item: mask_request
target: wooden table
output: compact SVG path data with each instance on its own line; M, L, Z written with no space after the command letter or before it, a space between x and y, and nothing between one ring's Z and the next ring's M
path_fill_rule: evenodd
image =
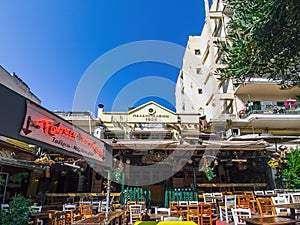
M275 197L278 195L276 194L255 194L256 197L261 198L266 198Z
M73 224L82 225L98 225L105 222L105 212L101 212L101 213L78 221ZM113 211L109 212L108 224L114 225L117 224L121 225L122 223L122 217L125 212L126 211Z
M295 219L296 213L295 214L296 209L300 209L300 203L285 203L287 204L282 204L274 205L275 207L282 208L289 208L291 212L290 217L291 219Z
M242 219L246 222L246 225L274 225L278 224L283 225L292 225L296 224L296 221L288 218L278 217L253 217L251 218L246 218Z
M37 225L38 224L38 220L50 220L52 212L53 213L55 212L53 211L44 211L46 212L42 212L32 213L30 215L33 219L34 217L34 225Z

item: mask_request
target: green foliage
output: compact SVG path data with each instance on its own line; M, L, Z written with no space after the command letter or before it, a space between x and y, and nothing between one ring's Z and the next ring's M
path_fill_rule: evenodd
M18 194L10 201L9 206L9 210L7 211L1 210L1 216L0 221L2 225L13 225L11 224L18 225L22 225L27 224L30 220L29 213L30 215L30 201L20 194Z
M210 181L216 176L214 172L214 169L208 166L205 166L203 167L198 170L205 173L208 180Z
M287 153L287 159L286 163L282 164L279 174L279 176L284 185L285 188L290 188L299 189L300 187L300 176L299 178L300 170L300 149L298 148L296 148Z
M0 186L4 186L6 181L4 177L2 176L0 176Z
M228 26L227 42L222 42L218 41L216 42L224 56L223 62L227 67L221 68L216 72L220 74L220 79L226 79L231 78L236 79L237 82L242 83L253 77L263 77L280 82L282 88L288 88L296 86L300 86L300 31L300 0L226 0L226 2L232 10L233 14Z

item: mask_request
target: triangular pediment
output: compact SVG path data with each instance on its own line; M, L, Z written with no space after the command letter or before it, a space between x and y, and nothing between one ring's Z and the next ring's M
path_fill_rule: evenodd
M128 120L131 122L170 122L172 123L177 121L178 119L177 114L176 114L172 111L156 103L157 102L150 101L140 106L130 110L128 113Z

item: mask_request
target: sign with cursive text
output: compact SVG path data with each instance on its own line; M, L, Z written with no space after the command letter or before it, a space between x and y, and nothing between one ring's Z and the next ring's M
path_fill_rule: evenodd
M27 101L26 106L26 116L24 120L23 126L20 132L20 135L57 147L72 153L78 154L91 159L102 162L105 160L105 146L103 142L95 137L90 135L82 130L76 127L57 116L49 112L29 101Z

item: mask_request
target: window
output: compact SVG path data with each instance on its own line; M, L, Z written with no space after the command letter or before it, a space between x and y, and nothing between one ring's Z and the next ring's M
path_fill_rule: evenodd
M201 74L202 71L201 68L196 68L196 74Z
M194 52L195 50L195 55L200 55L201 51L200 53L200 49L195 49Z
M204 91L200 88L198 88L198 94L202 94L203 92Z

